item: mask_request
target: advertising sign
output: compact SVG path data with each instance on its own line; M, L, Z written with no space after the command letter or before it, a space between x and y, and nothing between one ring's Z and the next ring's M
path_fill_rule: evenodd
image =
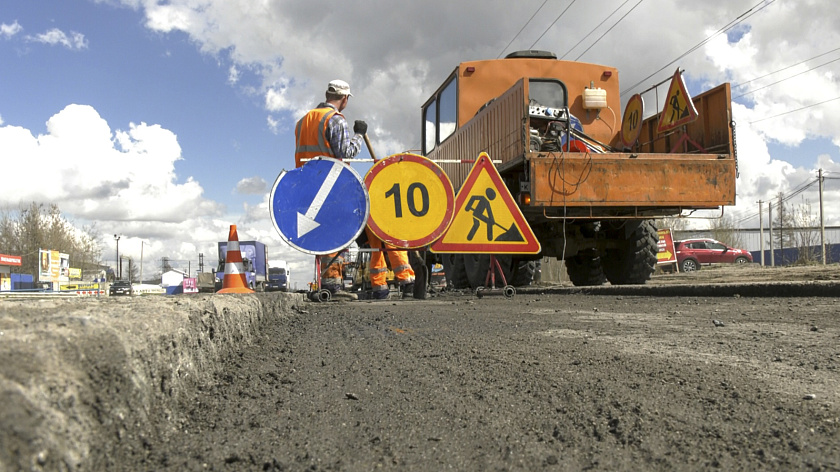
M0 254L0 265L9 265L20 266L22 262L22 257L20 256L8 255L4 254Z
M657 264L668 264L677 262L675 251L675 247L672 234L670 229L662 229L657 231L659 239L658 243Z
M183 278L183 293L198 293L197 278Z

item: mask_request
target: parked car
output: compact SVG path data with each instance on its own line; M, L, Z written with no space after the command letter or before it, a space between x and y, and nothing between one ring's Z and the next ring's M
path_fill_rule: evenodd
M111 283L109 290L109 296L124 295L133 295L133 289L130 281L118 280Z
M751 253L745 250L731 247L714 239L689 239L687 240L675 241L675 249L678 263L681 271L686 272L694 271L700 269L701 264L728 263L733 263L740 264L754 262Z

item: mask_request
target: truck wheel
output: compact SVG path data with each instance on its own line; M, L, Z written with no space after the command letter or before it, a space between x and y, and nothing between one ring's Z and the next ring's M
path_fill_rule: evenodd
M528 286L533 283L537 265L537 261L529 260L518 260L516 271L511 277L513 280L507 280L510 285L517 287Z
M619 228L624 240L617 249L608 249L602 260L602 266L606 277L612 285L643 284L648 280L655 270L656 257L658 250L658 236L653 220L644 220L640 221L628 221L625 228Z
M602 266L600 257L595 249L587 249L564 261L566 266L568 277L574 286L598 286L604 284L606 280Z
M443 254L443 258L444 272L448 281L448 285L455 289L461 289L470 288L469 280L468 280L464 264L464 258L462 254Z

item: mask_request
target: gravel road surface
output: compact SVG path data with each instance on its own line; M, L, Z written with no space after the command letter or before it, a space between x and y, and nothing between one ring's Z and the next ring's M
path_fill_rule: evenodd
M264 326L255 344L224 359L224 368L183 403L185 421L162 442L150 445L146 466L163 470L704 470L840 470L840 299L833 297L795 298L625 296L541 293L537 290L511 298L445 295L423 301L301 303L287 320Z

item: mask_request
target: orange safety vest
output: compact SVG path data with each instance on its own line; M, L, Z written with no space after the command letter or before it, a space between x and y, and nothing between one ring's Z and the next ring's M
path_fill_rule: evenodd
M335 157L329 142L326 138L326 134L329 120L336 114L343 116L333 108L329 107L323 107L311 110L302 118L297 122L295 132L296 141L295 158L296 168L301 167L305 162L301 159L310 159L319 156Z

